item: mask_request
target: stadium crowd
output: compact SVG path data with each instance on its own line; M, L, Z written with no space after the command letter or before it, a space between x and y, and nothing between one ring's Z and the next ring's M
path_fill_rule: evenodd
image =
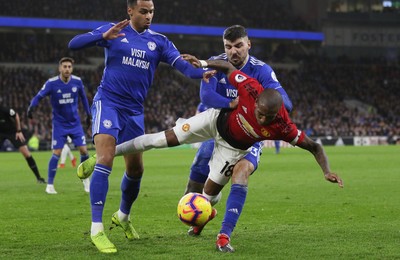
M329 59L316 52L305 55L301 45L286 41L279 44L274 48L256 43L250 53L271 64L281 82L294 103L293 120L312 137L323 136L356 136L367 135L400 136L400 107L396 104L400 97L400 73L398 68L400 64L400 56L390 60L383 58L369 58L351 59L345 56ZM13 67L0 65L0 98L2 102L16 109L19 113L24 127L46 141L51 140L51 114L49 100L43 100L33 120L28 120L26 110L30 100L48 78L58 74L57 69L38 69L31 64L55 64L62 56L72 56L77 63L74 73L83 79L90 105L102 75L103 66L96 67L90 58L101 58L103 54L101 48L90 48L82 52L70 52L65 44L71 39L71 32L46 30L4 31L0 32L0 59L2 63L18 63L18 67ZM310 26L292 14L289 1L274 1L254 0L251 5L244 1L236 1L233 5L221 0L207 1L186 0L188 1L156 1L156 9L162 10L155 18L154 23L224 26L228 24L241 24L251 28L303 30L311 30ZM199 100L199 82L185 78L162 65L157 71L145 105L146 133L156 132L171 127L178 117L188 117L194 114ZM120 10L126 8L126 1L116 0L105 1L100 5L94 5L89 1L72 0L57 2L45 0L37 0L31 4L20 0L2 2L0 15L7 16L119 21L123 19ZM206 50L201 50L197 44L190 49L180 49L182 53L188 52L203 58L222 52L222 46L218 45L218 50L211 46ZM275 10L260 18L255 15L242 16L246 13L253 13L255 5L260 10ZM296 64L294 69L275 67L273 63L287 63ZM79 65L90 64L94 69L80 69ZM354 100L364 105L354 107Z
M281 84L285 87L293 102L294 108L292 115L293 120L312 137L323 136L396 136L400 136L400 108L396 105L400 95L396 89L400 89L400 73L397 66L379 65L351 65L343 66L342 64L330 63L313 58L303 64L297 69L275 69ZM167 66L161 66L157 72L145 106L146 133L150 133L159 131L173 126L178 117L188 117L194 114L199 100L199 81L187 79ZM4 103L15 108L21 114L21 120L25 128L39 135L42 140L51 140L51 110L47 100L43 100L33 121L26 118L26 109L30 99L41 86L51 75L39 69L22 67L14 68L0 67L0 76L1 80L0 93ZM85 85L90 105L100 79L102 67L95 70L82 70L76 69L76 74L81 76ZM361 106L349 106L346 100L357 100Z
M289 1L277 1L253 0L250 5L247 1L230 1L228 5L226 1L220 0L207 1L189 0L181 1L175 0L173 1L156 1L155 6L157 14L153 22L154 23L196 25L211 26L226 26L226 24L242 24L247 27L270 29L311 30L313 29L299 17L293 14ZM12 16L45 18L70 19L93 20L116 22L124 19L127 17L121 17L121 10L126 9L126 1L120 0L114 0L104 1L100 4L95 4L91 1L70 0L66 1L57 1L39 0L35 1L30 4L25 1L19 0L13 1L3 1L0 11L0 16ZM256 15L244 17L243 14L251 14L258 10L264 10L267 14L261 19ZM157 9L162 10L162 12L157 12Z

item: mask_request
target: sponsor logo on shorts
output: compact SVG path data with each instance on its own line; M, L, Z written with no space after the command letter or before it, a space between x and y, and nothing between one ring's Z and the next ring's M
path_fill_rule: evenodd
M182 125L182 129L184 132L188 132L190 128L190 125L187 123L186 123Z
M103 126L108 129L111 128L112 124L113 123L109 120L107 119L103 121Z

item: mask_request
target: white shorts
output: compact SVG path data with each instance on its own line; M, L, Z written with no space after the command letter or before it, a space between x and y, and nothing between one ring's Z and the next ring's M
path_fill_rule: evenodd
M209 178L216 183L223 186L228 183L233 172L233 168L237 162L247 154L251 150L251 146L248 150L242 150L234 148L227 143L219 134L217 130L217 120L220 110L211 108L190 118L185 120L181 119L178 119L177 124L173 129L177 137L180 144L190 144L205 141L209 139L215 139L215 144L212 156L209 163L210 171Z

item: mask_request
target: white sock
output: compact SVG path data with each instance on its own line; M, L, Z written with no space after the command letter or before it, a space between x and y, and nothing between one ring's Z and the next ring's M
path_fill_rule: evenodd
M99 232L104 231L104 228L103 223L99 222L92 222L91 229L91 236L94 236L98 234Z
M142 152L149 150L153 148L163 148L168 147L167 140L164 132L158 132L160 133L150 134L146 134L125 142L116 146L116 151L115 156L117 156L131 153Z
M202 195L206 197L210 202L212 206L213 206L219 202L221 200L222 196L222 192L220 192L216 195L212 196L205 193L204 190L203 191Z
M128 215L124 213L120 210L118 210L117 214L119 219L121 222L125 222L129 221L129 215Z
M70 151L70 149L68 145L66 144L65 144L62 150L60 158L60 162L61 164L65 164L66 159L68 154Z

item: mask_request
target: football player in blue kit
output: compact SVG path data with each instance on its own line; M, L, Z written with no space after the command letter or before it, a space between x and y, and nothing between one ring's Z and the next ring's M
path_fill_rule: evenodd
M53 153L48 164L48 183L45 191L49 194L57 194L54 185L54 181L62 149L67 141L68 135L71 139L75 146L79 148L82 162L89 157L86 144L85 134L83 130L80 117L78 111L78 103L80 98L87 116L86 122L90 125L91 114L83 83L80 77L72 75L74 60L69 57L62 57L59 62L59 75L48 79L36 96L32 99L27 113L29 118L33 119L33 112L43 98L49 95L52 108L52 147ZM86 178L83 182L85 191L89 192L90 180Z
M116 145L144 134L144 103L148 90L152 84L155 71L160 61L169 64L190 78L202 78L203 70L195 68L183 59L173 43L165 36L149 29L153 18L155 8L152 0L127 0L127 12L129 16L129 20L104 25L90 32L75 36L69 43L69 49L76 50L93 46L103 47L105 51L105 69L92 106L93 123L92 128L93 139L95 144L97 160L91 180L90 191L90 199L92 216L91 233L91 240L101 253L113 253L117 252L115 245L109 240L105 233L102 217L109 184L109 175L111 174ZM122 177L121 188L122 194L119 210L112 215L112 223L123 230L129 240L140 238L130 222L131 206L138 197L143 171L143 164L142 153L124 155L126 170ZM78 176L80 176L78 167Z
M286 109L290 112L292 109L292 103L284 89L279 82L274 72L270 66L254 57L249 54L251 44L246 29L240 25L233 25L225 30L223 34L223 40L225 53L210 58L213 59L220 59L228 61L241 71L255 78L261 83L264 88L272 88L278 91L282 96ZM215 108L235 108L237 104L237 89L230 85L226 75L219 71L215 76L210 79L208 83L201 81L200 92L201 103L198 107L199 113L210 107ZM202 143L197 152L192 165L185 193L193 192L202 193L205 181L207 180L209 169L208 164L212 155L214 147L214 140L212 139ZM235 167L250 174L257 169L262 148L262 142L253 145L251 152L238 162ZM200 234L204 226L199 227L190 227L188 233L190 235L195 236ZM221 194L213 194L217 195L211 203L214 205L221 199ZM216 216L216 211L213 207L213 211L210 220Z

